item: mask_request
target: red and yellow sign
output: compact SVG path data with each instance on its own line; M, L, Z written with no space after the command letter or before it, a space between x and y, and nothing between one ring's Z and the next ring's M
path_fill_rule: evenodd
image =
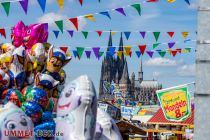
M185 87L181 86L183 87L178 87L167 89L160 90L156 91L157 95L161 105L163 111L166 119L170 121L182 121L191 116L191 109L190 96L188 92L188 88L184 86Z

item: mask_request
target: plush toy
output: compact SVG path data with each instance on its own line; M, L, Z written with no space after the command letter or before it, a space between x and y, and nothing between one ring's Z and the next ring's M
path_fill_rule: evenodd
M95 140L122 140L122 138L118 128L115 123L113 119L108 115L110 114L108 114L102 110L98 108L97 113L97 122L96 127Z
M29 117L27 117L23 111L12 103L10 102L8 102L4 107L0 108L0 139L3 140L21 139L33 140L33 127L34 129L33 123ZM12 136L12 131L15 132L16 132L16 136ZM6 136L9 134L11 136Z
M60 96L58 102L57 109L56 128L56 132L63 133L63 136L58 137L59 140L90 140L94 139L95 128L96 122L96 118L97 104L96 93L95 88L91 80L86 76L80 76L80 77L73 81L65 87Z
M12 29L11 36L12 43L15 47L19 47L19 46L23 45L24 41L25 28L26 28L24 23L22 21L18 22Z
M2 53L8 53L12 54L13 50L14 52L15 46L10 43L5 43L1 45Z
M2 70L0 68L0 93L1 93L6 89L8 88L10 83L10 79L9 75Z
M8 53L3 53L5 54L1 54L0 57L0 69L4 71L5 73L9 73L8 72L10 66L10 63L12 59L12 54Z
M35 45L37 43L42 43L47 42L48 36L48 24L31 24L33 25L28 25L30 26L26 27L24 37L24 44L26 48L28 54L29 51L30 52L31 49L33 45Z
M24 60L25 56L25 48L23 46L19 46L21 47L15 49L12 55L11 62L10 61L9 73L8 71L10 78L10 86L13 87L17 88L17 89L21 90L24 85L26 77L26 73L24 68L25 58Z

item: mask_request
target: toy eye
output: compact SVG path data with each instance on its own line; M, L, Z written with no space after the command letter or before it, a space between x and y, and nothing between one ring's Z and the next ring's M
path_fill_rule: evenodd
M14 121L9 121L8 123L7 121L6 128L9 130L14 130L16 127L16 125Z
M74 88L71 88L65 95L66 98L70 97L72 93L74 90Z
M30 34L31 32L31 30L29 30L28 29L27 34Z

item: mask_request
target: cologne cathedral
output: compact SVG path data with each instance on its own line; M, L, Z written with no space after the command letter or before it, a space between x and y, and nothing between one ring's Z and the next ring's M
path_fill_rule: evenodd
M144 80L143 77L143 67L142 60L141 58L140 65L140 70L138 73L138 77L136 80L134 72L132 73L131 78L130 80L129 76L128 67L127 61L125 55L124 57L123 39L122 32L121 35L119 45L118 52L122 52L122 54L121 58L117 57L113 57L108 54L110 53L107 53L102 62L101 70L100 85L99 94L99 98L102 99L112 100L115 96L115 95L105 92L103 82L105 81L111 84L112 83L114 82L119 88L122 93L122 97L128 99L137 101L142 103L143 104L157 104L158 100L156 94L156 90L162 89L162 84L158 83L158 81L154 80ZM112 35L110 31L110 34L108 44L107 52L109 52L109 48L113 46L112 41Z

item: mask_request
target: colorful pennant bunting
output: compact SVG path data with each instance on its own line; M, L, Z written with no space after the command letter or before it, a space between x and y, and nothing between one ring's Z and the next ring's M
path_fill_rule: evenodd
M0 35L2 35L6 40L6 34L5 29L0 29Z
M88 33L87 31L82 31L82 33L85 38L86 39L87 39Z
M71 37L73 37L74 31L73 30L69 30L67 31Z
M162 43L154 43L153 45L153 49L154 49L160 45Z
M58 38L59 32L60 31L55 30L53 31L56 38Z
M100 12L99 14L107 16L110 20L111 18L110 14L106 11L104 12Z
M160 34L160 32L153 32L156 42L158 41Z
M189 34L189 32L185 32L187 31L183 32L182 33L182 34L185 40L188 36Z
M136 51L136 54L139 59L141 55L141 52L140 51Z
M92 48L94 53L97 59L98 58L99 60L100 56L99 51L100 51L100 47L96 47Z
M164 57L166 53L166 51L162 51L158 52L161 57Z
M37 0L44 14L45 11L46 1L46 0Z
M96 31L99 37L102 35L102 31L98 31L100 30Z
M85 49L82 47L77 47L77 51L79 58L81 58Z
M186 3L190 5L190 4L189 0L185 0Z
M128 40L130 36L131 32L124 32L126 39Z
M177 53L177 50L172 50L171 53L173 57L175 57Z
M85 15L84 17L92 21L96 22L96 20L93 15L94 14L87 14L89 15Z
M71 18L69 19L72 24L73 24L77 31L78 29L78 19L76 18Z
M91 51L85 51L86 55L86 56L89 60L91 56Z
M125 55L129 56L131 51L131 48L133 47L129 46L124 46L125 52L124 51Z
M137 10L137 11L140 16L141 14L141 5L139 4L134 4L130 6L134 8Z
M154 52L155 51L146 51L150 58L151 57L152 59Z
M125 12L123 8L119 8L115 9L115 10L125 16L126 16Z
M139 45L139 49L142 55L144 55L145 49L146 49L146 45Z
M83 4L83 0L79 0L80 5L82 6Z
M175 44L175 42L169 42L168 45L169 48L172 48Z
M123 52L122 51L118 51L116 52L119 59L122 59L122 56Z
M115 53L116 47L110 47L109 46L108 51L109 56L113 57L113 56Z
M58 4L61 10L62 8L63 10L64 4L64 0L57 0Z
M28 0L21 0L23 1L19 1L19 2L25 13L26 14L27 14L28 6Z
M141 35L144 40L146 33L146 32L140 32Z
M4 2L2 3L1 3L5 11L7 16L9 15L10 7L10 2Z
M63 34L63 20L58 20L60 21L55 21L55 22L57 26Z

